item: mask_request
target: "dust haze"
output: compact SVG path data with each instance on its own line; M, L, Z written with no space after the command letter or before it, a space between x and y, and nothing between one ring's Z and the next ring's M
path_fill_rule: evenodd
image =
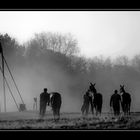
M130 60L125 56L116 58L115 62L111 58L107 58L93 57L92 60L79 55L80 52L78 46L77 42L70 36L54 34L43 34L45 33L36 35L33 39L22 45L20 45L12 38L8 35L1 35L2 41L5 57L8 63L22 96L28 110L33 110L33 98L37 96L38 102L38 110L39 108L39 96L44 88L48 88L48 92L59 92L62 96L62 105L61 112L80 112L83 100L83 95L88 88L90 82L96 83L97 92L100 92L103 96L103 111L109 111L109 103L110 97L113 93L116 88L119 91L120 84L124 84L126 91L130 93L132 97L132 111L139 111L140 109L140 69L140 55L138 54ZM6 87L7 110L8 112L13 111L17 111L16 106L7 88ZM10 77L7 69L5 67L5 74L11 88L18 104L22 102L20 99ZM0 74L0 94L0 103L1 111L3 111L3 95L2 74Z

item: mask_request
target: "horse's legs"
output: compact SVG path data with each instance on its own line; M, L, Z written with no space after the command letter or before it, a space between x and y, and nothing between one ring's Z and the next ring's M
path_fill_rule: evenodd
M96 108L96 116L98 116L99 110L98 109L98 105Z
M89 109L89 104L87 103L85 108L86 110L86 117L88 115Z
M56 118L56 111L53 107L53 111L54 121Z
M125 114L125 104L124 103L120 104L122 105L122 110L124 116Z
M130 114L130 103L129 105L129 116Z
M100 114L99 115L102 113L101 112L101 106L99 105L97 105L97 114L96 115Z
M101 115L102 108L102 104L100 104L99 109L99 114Z
M99 111L100 117L101 115L101 109L100 107Z
M98 114L98 108L96 104L96 117Z
M96 116L98 116L99 111L98 106L97 104L96 112Z
M125 105L125 115L127 116L128 111L128 107L126 103Z
M81 109L82 113L82 115L84 115L86 111L86 104L84 103Z
M91 111L93 115L94 113L94 107L92 101L91 103Z
M59 108L56 109L57 116L57 120L59 120L60 116L59 112Z
M126 117L128 114L128 105L126 103Z
M60 107L58 110L58 119L60 119Z
M123 114L125 117L125 105L126 104L122 103L122 108Z
M130 115L130 106L131 105L127 104L127 115Z

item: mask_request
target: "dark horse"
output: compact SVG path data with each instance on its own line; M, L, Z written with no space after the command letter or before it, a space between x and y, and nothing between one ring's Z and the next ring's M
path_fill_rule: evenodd
M124 86L120 85L120 93L124 93L121 95L122 100L121 101L122 109L124 113L124 115L130 115L130 111L131 101L131 95L129 93L125 92L124 85L122 85Z
M50 101L53 113L54 119L56 120L60 118L60 110L62 102L61 96L60 93L56 92L51 92L50 95Z
M97 90L95 88L95 84L90 83L89 89L93 94L93 107L95 108L96 114L96 115L100 114L101 116L102 107L103 99L102 98L102 94L101 93L97 93ZM92 108L92 110L93 110L93 109Z

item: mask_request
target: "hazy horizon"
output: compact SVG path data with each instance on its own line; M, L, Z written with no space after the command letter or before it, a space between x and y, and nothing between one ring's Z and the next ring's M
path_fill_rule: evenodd
M140 46L139 48L140 43L139 39L140 31L140 11L0 11L1 26L0 27L0 33L7 33L13 37L16 38L19 43L23 43L31 39L34 35L34 33L47 32L56 32L64 34L67 33L71 33L78 41L78 47L80 48L81 54L87 57L101 56L114 58L120 55L125 55L131 58L140 52Z
M70 33L78 42L78 46L81 55L87 58L92 58L96 56L98 57L102 56L104 58L111 57L112 59L121 56L126 56L130 59L134 57L136 54L140 54L140 42L139 38L140 34L140 11L0 11L0 17L1 21L0 32L2 34L6 33L17 40L20 44L27 42L33 38L35 33L47 32L65 34ZM39 97L39 95L43 90L44 87L48 87L49 91L60 91L63 97L63 105L62 109L67 110L76 110L80 109L83 100L82 97L88 87L88 82L90 78L95 82L97 82L97 89L105 95L106 109L109 105L107 101L115 88L119 88L120 83L125 83L127 88L134 96L135 101L136 109L139 110L139 97L139 73L133 69L116 71L111 75L110 71L99 71L94 68L94 63L88 78L81 74L77 75L66 72L60 64L64 62L62 58L60 61L52 61L51 52L48 56L47 65L44 61L39 63L36 61L34 61L34 55L30 55L33 59L34 65L26 65L23 68L22 65L23 61L18 60L19 61L18 65L12 61L14 58L9 59L8 64L11 60L12 73L13 72L19 87L21 90L25 100L27 104L27 108L32 109L33 101L33 97L35 96ZM8 105L9 109L7 110L15 109L15 106L8 92L7 95ZM0 83L0 90L2 94L2 85ZM58 57L54 55L55 59L59 60ZM3 109L3 97L1 102ZM83 85L85 86L79 88L79 86ZM9 50L8 54L12 53ZM108 81L109 77L112 80ZM44 63L46 67L44 69ZM2 78L0 80L2 84ZM1 97L3 96L1 93Z

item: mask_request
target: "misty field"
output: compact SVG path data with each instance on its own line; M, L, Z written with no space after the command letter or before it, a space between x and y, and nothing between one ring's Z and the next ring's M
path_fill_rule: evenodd
M110 114L106 113L101 113L103 114L99 117L95 116L91 116L93 115L89 114L90 115L86 118L82 118L84 117L80 114L82 113L61 113L61 117L59 121L54 121L53 116L51 112L47 112L45 118L42 120L39 119L39 117L38 112L28 111L24 111L26 112L14 112L0 113L0 128L1 130L5 130L10 129L10 130L15 129L21 129L25 130L34 129L41 130L45 129L48 130L52 129L57 130L97 130L108 129L115 130L122 129L120 130L129 129L129 130L136 129L140 129L140 113L131 113L131 116L127 117L123 117L115 118Z

